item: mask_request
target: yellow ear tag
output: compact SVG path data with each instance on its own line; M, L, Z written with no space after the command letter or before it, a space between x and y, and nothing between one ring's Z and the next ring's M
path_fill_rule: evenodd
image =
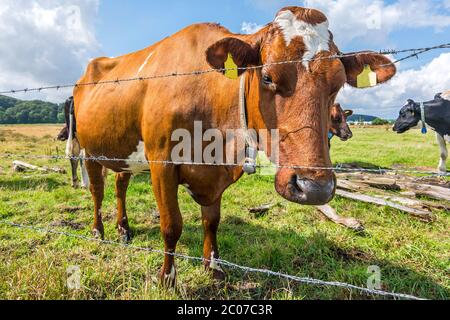
M225 67L226 71L225 72L225 76L231 79L238 79L238 67L234 61L232 56L231 53L228 53L228 57L226 61L225 62Z
M360 88L364 88L373 87L377 85L377 74L371 70L370 66L365 64L364 69L360 75L358 75L357 80L357 87Z

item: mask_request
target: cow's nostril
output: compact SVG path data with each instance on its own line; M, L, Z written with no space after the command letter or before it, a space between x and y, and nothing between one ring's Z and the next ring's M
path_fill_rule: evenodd
M320 183L312 180L296 176L296 188L298 192L297 196L301 202L305 204L316 205L322 205L327 203L332 200L335 190L336 182L334 177L331 181Z

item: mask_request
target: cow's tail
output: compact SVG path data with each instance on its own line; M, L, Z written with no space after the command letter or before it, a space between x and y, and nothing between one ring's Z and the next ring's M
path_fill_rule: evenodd
M70 103L69 113L69 117L68 138L66 146L66 156L69 157L73 157L74 145L75 131L76 126L76 122L74 114L74 100L72 99Z

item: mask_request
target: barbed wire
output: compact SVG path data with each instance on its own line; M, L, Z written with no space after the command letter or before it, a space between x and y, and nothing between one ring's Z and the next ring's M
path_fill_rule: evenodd
M232 68L224 68L200 70L187 72L174 72L165 74L140 77L98 81L82 83L55 85L45 86L32 88L16 89L4 90L0 91L0 94L12 94L34 92L40 92L44 90L60 89L111 84L117 84L138 81L145 81L150 80L174 77L197 76L217 72L236 71L234 70L242 71L260 69L272 66L290 64L297 64L319 60L344 58L371 53L375 53L372 51L362 51L358 52L345 54L334 54L327 56L321 56L308 59L292 60L276 62L255 66ZM412 52L413 53L403 58L387 64L379 65L382 67L398 63L405 60L412 58L433 50L444 49L450 49L450 43L445 43L436 46L421 48L417 48L397 50L391 49L378 51L379 54L384 55L394 55L396 54Z
M209 260L204 258L196 257L178 253L171 252L128 244L109 240L103 240L86 236L51 229L47 228L21 224L4 220L0 220L0 224L6 226L14 228L36 231L42 233L46 233L93 242L124 248L136 251L141 251L171 256L188 260L199 262L205 262L212 263L237 270L243 271L247 273L259 273L271 276L282 278L304 284L331 287L336 287L363 292L368 294L402 299L415 300L426 300L426 299L406 294L390 292L362 287L342 282L332 281L325 281L308 277L300 277L287 274L266 269L253 268L239 265L222 259L217 259Z
M0 158L12 159L16 158L21 159L50 160L65 160L105 162L118 162L144 164L174 165L178 166L182 165L191 166L230 167L242 167L244 164L222 163L185 162L181 161L159 160L143 160L131 159L111 158L104 156L91 156L89 157L75 156L43 155L32 155L10 154L0 154ZM270 165L265 165L257 164L255 168L264 169L302 169L306 170L348 172L363 172L383 174L409 173L411 174L446 177L450 177L450 173L439 173L429 171L406 169L395 169L375 168L371 169L367 168L346 168L341 164L334 167L307 166L295 165L278 165L274 164Z

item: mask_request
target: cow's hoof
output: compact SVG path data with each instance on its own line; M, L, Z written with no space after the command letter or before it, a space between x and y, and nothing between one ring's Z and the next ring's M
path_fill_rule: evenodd
M119 235L119 238L122 243L127 243L131 242L131 232L129 229L129 228L118 225L117 226L118 231Z
M219 281L221 282L225 280L226 278L226 273L222 270L212 270L212 276L213 280Z
M94 238L96 239L103 240L104 240L104 231L102 230L97 229L93 229L92 233Z
M226 274L220 265L218 264L214 261L213 263L209 262L205 262L205 269L206 271L211 273L213 280L220 281L224 281L226 278Z
M119 228L119 238L121 242L126 244L131 242L131 231L123 229L121 231Z
M160 274L160 282L162 287L170 289L171 288L175 288L176 286L176 271L174 266L172 266L171 272L170 274L166 274L164 271L164 267Z

